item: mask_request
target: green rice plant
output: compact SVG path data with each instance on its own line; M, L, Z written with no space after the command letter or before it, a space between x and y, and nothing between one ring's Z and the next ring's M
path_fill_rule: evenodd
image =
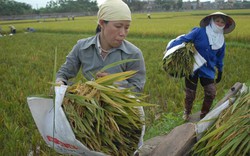
M147 15L143 13L132 13L132 24L130 30L129 36L140 37L145 38L143 37L168 38L172 38L180 34L186 33L194 27L198 27L201 19L205 16L213 12L217 12L214 10L191 10L193 11L177 12L152 12L151 15L152 19L150 20L147 19ZM31 27L35 28L39 32L59 33L78 34L85 34L92 35L95 33L95 29L97 25L97 16L85 16L81 17L76 17L76 20L72 21L68 21L67 18L58 18L58 22L53 19L40 19L20 21L0 21L0 24L5 32L9 32L8 25L15 23L14 24L17 29L17 33L23 33L27 27ZM249 9L242 9L238 10L223 10L223 12L229 15L235 19L236 23L236 29L231 33L226 35L226 39L231 41L235 40L247 43L249 39L250 30L248 28L248 23L250 22L249 13ZM140 29L143 24L144 28Z
M238 97L234 104L227 109L222 112L213 126L209 128L202 138L195 144L192 150L193 155L200 155L223 156L246 156L250 154L250 134L249 136L250 130L250 93L248 89L247 93L244 93Z
M90 149L96 151L103 152L109 155L115 155L128 156L133 154L133 153L138 147L139 140L141 136L142 126L146 123L141 118L140 112L137 107L144 106L155 106L142 101L145 96L141 95L139 96L128 89L120 89L119 86L113 85L116 82L122 81L134 75L137 71L129 71L109 75L98 79L94 81L90 81L80 82L68 87L63 104L63 108L66 115L76 136L76 138Z

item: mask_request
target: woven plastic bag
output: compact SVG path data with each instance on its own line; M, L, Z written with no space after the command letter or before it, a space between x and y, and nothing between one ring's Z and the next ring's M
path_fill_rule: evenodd
M32 114L34 120L42 137L49 147L53 148L56 151L61 154L66 154L84 156L108 156L105 154L100 152L92 151L89 149L79 141L77 140L68 120L66 116L62 107L63 100L65 93L67 89L67 85L55 86L55 110L54 107L54 103L53 99L49 98L35 97L28 97L27 99L28 105ZM138 149L142 148L143 142L143 138L145 131L145 126L143 126L140 141L139 139ZM139 110L143 121L144 119L144 112L142 107L139 108Z

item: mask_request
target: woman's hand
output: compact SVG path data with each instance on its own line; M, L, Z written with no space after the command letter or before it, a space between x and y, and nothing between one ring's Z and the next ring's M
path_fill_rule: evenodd
M217 78L216 79L216 83L219 83L221 80L222 76L222 72L218 72Z
M109 75L109 73L105 72L97 72L96 77L99 78Z

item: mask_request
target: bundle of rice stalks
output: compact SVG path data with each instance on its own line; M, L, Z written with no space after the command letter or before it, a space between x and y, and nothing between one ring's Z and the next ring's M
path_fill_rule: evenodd
M154 105L143 102L145 95L138 96L129 89L120 89L112 83L124 80L132 76L137 72L133 71L112 74L93 81L80 82L68 87L63 104L63 108L65 113L78 140L91 150L102 152L109 155L116 156L128 156L133 155L134 151L138 148L139 139L141 136L142 127L144 124L137 106L152 106Z
M250 94L249 92L241 96L237 99L233 105L231 105L228 109L224 110L219 117L216 122L195 145L192 150L193 155L199 155L204 156L202 155L221 156L245 156L250 155Z
M179 78L186 76L187 76L193 73L193 67L195 60L194 58L195 50L193 43L189 42L190 43L185 43L185 47L178 49L174 52L163 59L163 69L169 74L174 77Z

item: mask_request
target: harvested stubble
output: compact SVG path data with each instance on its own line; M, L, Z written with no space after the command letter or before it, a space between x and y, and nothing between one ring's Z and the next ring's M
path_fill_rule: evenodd
M212 156L249 156L250 154L250 96L249 89L248 92L240 96L235 102L235 103L221 113L214 125L210 128L208 130L201 139L197 142L193 148L193 155L197 156L201 155L201 156L205 155Z
M78 83L72 86L68 87L64 100L63 107L66 115L78 140L90 149L96 151L102 152L109 155L116 156L130 156L138 147L139 139L141 135L142 126L144 125L144 120L142 120L138 109L134 107L141 106L149 106L149 104L142 102L145 96L137 96L129 89L119 89L118 86L114 86L112 82L120 81L132 76L137 72L134 71L112 74L98 79L94 81L88 81L84 83Z
M169 74L174 77L179 78L186 76L187 76L193 73L193 67L195 60L194 58L195 50L193 43L189 42L190 43L185 43L185 47L181 48L177 50L173 53L166 57L163 61L163 69Z

